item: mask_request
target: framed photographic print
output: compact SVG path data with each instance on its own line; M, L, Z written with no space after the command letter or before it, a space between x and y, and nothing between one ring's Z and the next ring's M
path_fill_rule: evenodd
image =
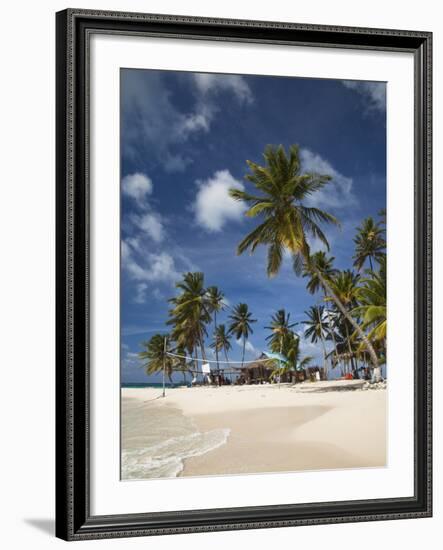
M57 14L57 353L56 536L69 540L427 517L431 515L431 34L426 32L337 27L69 9Z

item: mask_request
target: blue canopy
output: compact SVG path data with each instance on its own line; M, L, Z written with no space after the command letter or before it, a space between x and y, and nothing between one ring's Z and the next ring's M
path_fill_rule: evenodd
M281 354L272 352L264 351L264 355L270 359L274 359L279 361L285 364L288 364L288 359ZM297 370L301 371L304 369L298 365L295 369L293 365L291 365L290 370L295 371L293 370Z

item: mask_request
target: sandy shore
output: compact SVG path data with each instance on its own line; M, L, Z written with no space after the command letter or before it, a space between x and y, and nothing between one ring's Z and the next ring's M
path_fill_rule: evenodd
M387 394L386 390L364 391L330 391L331 383L317 386L321 391L311 392L313 385L285 386L279 387L275 385L207 387L167 389L165 398L158 398L160 391L152 388L134 389L126 388L122 390L123 403L136 402L140 404L140 414L131 413L130 423L123 421L124 430L136 429L139 434L143 432L143 416L155 412L179 410L185 418L191 419L201 433L228 428L230 433L226 443L213 450L184 460L184 467L180 474L186 476L269 472L368 467L378 467L386 465L386 408ZM123 432L123 446L125 446L125 433Z

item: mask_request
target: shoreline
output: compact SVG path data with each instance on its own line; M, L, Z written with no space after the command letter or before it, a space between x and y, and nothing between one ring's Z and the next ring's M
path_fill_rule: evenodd
M386 390L364 391L360 389L348 391L331 391L330 382L317 386L318 391L312 391L314 383L301 389L302 384L294 386L285 385L280 388L276 385L168 388L165 398L159 397L159 388L122 388L121 394L124 401L136 399L141 414L132 416L128 424L139 433L149 436L146 418L153 414L164 414L173 410L177 411L198 430L199 434L207 437L229 429L229 436L214 448L193 456L182 455L182 470L174 474L180 476L200 476L349 468L382 467L386 465Z

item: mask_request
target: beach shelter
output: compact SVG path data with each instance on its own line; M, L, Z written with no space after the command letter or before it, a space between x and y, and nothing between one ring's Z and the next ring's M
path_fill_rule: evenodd
M264 351L264 355L270 359L278 360L279 364L279 369L278 382L280 386L281 374L281 364L287 365L288 361L286 357L279 353Z
M288 361L286 357L279 353L265 351L263 352L266 357L270 359L274 359L278 360L278 361L286 364Z

